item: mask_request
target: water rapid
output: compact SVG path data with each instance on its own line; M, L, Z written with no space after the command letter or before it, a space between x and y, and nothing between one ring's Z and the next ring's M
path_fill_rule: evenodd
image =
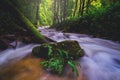
M65 33L59 32L55 32L57 31L50 29L51 30L46 30L44 29L40 31L45 35L46 36L47 36L52 39L59 42L65 40L76 40L80 43L79 44L84 51L85 52L85 56L79 59L79 63L80 63L82 69L81 69L83 74L87 77L88 80L120 80L120 45L119 43L115 43L111 41L102 39L89 37L88 35L82 34Z
M90 36L83 34L67 33L63 33L59 31L57 31L53 29L45 29L39 28L40 32L44 35L58 42L65 40L77 40L79 43L80 47L84 50L85 54L86 55L78 60L80 61L78 61L81 66L77 66L81 68L81 72L87 79L88 80L120 80L120 44L111 41L98 38L93 38ZM19 41L19 46L18 44L17 49L12 49L10 48L4 51L0 52L0 65L1 65L7 62L10 62L10 60L17 59L21 59L27 55L27 54L31 53L33 47L37 45L35 44L30 44L26 45L20 42Z
M36 44L30 44L26 45L21 42L17 42L17 45L16 49L10 48L6 49L5 51L1 51L0 54L0 65L2 65L6 63L10 63L8 62L13 61L19 60L23 58L28 54L32 52L32 48L38 45ZM11 43L11 44L15 44L13 43L15 42Z

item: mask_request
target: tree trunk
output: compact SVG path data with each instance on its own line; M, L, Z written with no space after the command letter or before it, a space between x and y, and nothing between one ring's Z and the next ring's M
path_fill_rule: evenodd
M80 14L81 13L80 15L83 16L85 4L85 0L82 0L81 10Z
M54 0L54 5L53 3L54 7L54 14L53 19L53 23L54 23L58 22L56 21L57 13L56 15L57 12L56 11L57 7L56 9L57 5L57 0Z
M64 0L64 4L63 17L63 21L67 20L66 19L67 11L67 6L68 0Z
M60 5L59 4L60 0L57 0L57 4L56 7L57 5L56 10L56 17L57 23L61 22L59 21L59 17L60 13L59 15L60 11L59 12Z
M62 8L63 4L62 1L64 0L60 0L60 22L62 22L62 18L63 14L62 13Z
M35 26L37 27L38 26L40 21L39 12L39 6L41 2L41 0L37 2L36 3L36 19Z
M75 4L74 13L73 11L73 16L77 15L76 14L78 3L77 5L78 1L79 0L76 0Z
M91 1L89 0L87 0L86 5L86 13L89 14L89 8Z
M79 10L79 14L81 13L82 1L83 0L80 0ZM80 16L81 16L82 15L80 15Z
M19 21L20 24L19 25L23 27L29 31L31 33L28 33L35 37L34 40L38 42L39 43L49 42L51 40L47 38L41 34L40 33L30 21L21 13L19 9L8 0L3 0L5 4L4 6L7 7L5 6L10 7L8 8L12 10L13 11L9 13L12 15L16 14L15 15L14 18Z

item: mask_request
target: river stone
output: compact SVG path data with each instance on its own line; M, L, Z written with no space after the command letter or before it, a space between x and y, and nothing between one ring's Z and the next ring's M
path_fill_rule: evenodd
M58 49L62 51L64 50L64 51L68 52L69 57L71 57L73 59L78 59L78 58L83 56L84 55L83 51L79 45L80 44L76 41L66 40L66 41L51 43L45 43L40 46L34 47L32 51L32 54L33 56L42 58L46 59L50 58L48 56L49 52L53 51L52 52L52 54L55 54L51 57L56 56L57 50Z
M0 50L4 50L8 48L8 45L4 42L6 41L0 40Z

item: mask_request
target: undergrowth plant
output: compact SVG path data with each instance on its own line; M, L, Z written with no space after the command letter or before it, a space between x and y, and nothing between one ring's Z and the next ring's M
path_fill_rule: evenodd
M58 73L60 76L62 74L64 66L67 64L71 67L74 73L78 76L78 71L76 67L74 61L73 63L73 58L69 56L69 53L67 51L60 49L57 48L55 51L55 54L52 50L52 47L48 45L48 49L49 47L48 51L49 49L48 56L50 58L42 62L40 62L40 65L44 68L50 70L52 72Z

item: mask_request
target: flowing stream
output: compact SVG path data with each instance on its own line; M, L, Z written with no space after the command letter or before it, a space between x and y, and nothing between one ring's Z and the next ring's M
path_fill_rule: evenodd
M85 54L86 55L81 58L80 58L78 62L79 62L80 66L78 66L80 70L80 73L86 77L86 79L82 79L78 78L74 79L57 79L60 80L120 80L120 44L111 41L98 38L93 38L90 36L83 34L67 33L63 33L59 31L57 31L53 29L45 29L39 28L40 32L44 35L58 42L65 40L75 40L79 42L80 47L84 50ZM20 42L19 43L16 50L10 48L4 51L1 51L0 54L0 66L5 64L5 63L9 62L13 60L19 60L23 58L30 53L31 53L33 47L37 45L36 44L32 44L26 45ZM48 79L44 77L45 78L41 78L38 80L58 80L56 79ZM17 79L15 80L19 80L21 79Z

